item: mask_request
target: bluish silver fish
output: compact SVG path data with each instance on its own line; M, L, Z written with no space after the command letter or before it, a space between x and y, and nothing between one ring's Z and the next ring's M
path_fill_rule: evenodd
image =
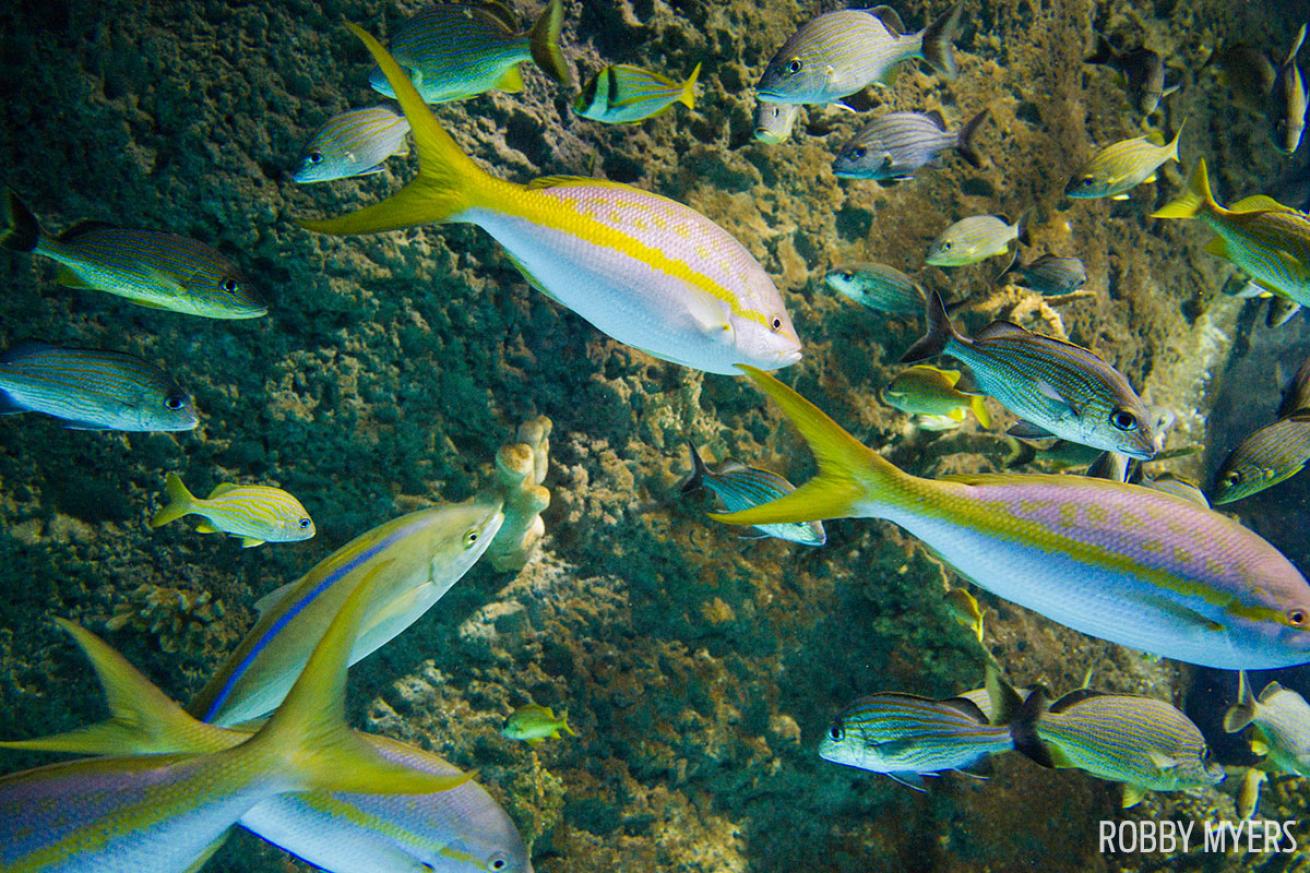
M36 342L15 347L0 357L0 414L36 412L62 419L68 429L136 431L185 431L195 429L199 421L190 398L167 373L140 358L124 353L83 349L65 349Z
M1002 277L1012 273L1018 276L1019 284L1045 295L1057 296L1071 293L1083 287L1087 280L1086 267L1080 259L1060 257L1050 254L1044 254L1026 265L1019 263L1017 259L1011 267L1001 274Z
M766 144L778 144L789 138L801 110L800 104L784 104L760 102L757 106L754 133L755 139Z
M876 119L856 134L854 138L841 149L834 161L833 172L840 178L868 179L893 182L911 180L915 171L935 161L942 152L954 149L974 168L981 167L982 161L973 144L973 138L978 128L988 115L990 110L984 108L959 130L949 132L940 113L891 112Z
M952 80L957 71L952 42L958 35L963 4L959 2L920 33L903 35L903 26L893 10L883 5L869 10L842 10L822 14L803 25L772 57L756 89L762 102L802 104L828 104L853 94L872 84L888 85L900 63L913 58L923 58L941 75Z
M922 311L928 297L922 286L900 271L887 265L878 263L864 263L832 268L825 276L825 284L853 301L875 311L901 315L918 314Z
M688 442L689 449L694 468L692 474L682 486L683 494L704 487L715 494L729 511L745 509L769 502L795 490L794 486L784 478L770 471L730 462L721 466L717 471L710 471L694 444ZM821 521L760 525L754 528L764 535L810 546L823 546L826 542L826 533Z
M1300 145L1306 121L1308 98L1303 74L1297 63L1297 55L1306 37L1306 25L1302 24L1289 51L1281 63L1276 76L1270 108L1274 143L1279 152L1287 156L1294 154Z
M1225 460L1217 475L1213 503L1219 505L1230 503L1250 496L1295 476L1310 462L1310 410L1301 410L1272 424L1259 429L1247 436Z
M995 399L1026 422L1009 430L1012 436L1038 438L1049 435L1139 459L1149 459L1157 453L1152 416L1124 376L1092 352L1072 344L1030 332L1010 322L994 321L971 339L956 333L939 295L930 295L927 318L930 332L904 355L901 362L912 363L945 353L969 366L977 390Z
M1245 670L1239 673L1239 701L1225 713L1223 724L1226 731L1232 734L1254 724L1256 737L1252 740L1252 749L1258 754L1267 755L1271 766L1265 768L1310 777L1310 704L1296 691L1283 688L1278 682L1269 682L1257 698L1253 695Z
M303 184L381 173L386 159L408 154L407 136L411 126L403 116L385 105L348 111L333 117L314 136L308 144L293 181Z

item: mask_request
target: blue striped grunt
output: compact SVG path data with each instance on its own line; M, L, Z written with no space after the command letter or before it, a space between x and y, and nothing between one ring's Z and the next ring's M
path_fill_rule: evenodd
M888 6L867 10L844 10L824 13L802 25L773 56L756 87L761 102L800 104L824 104L836 102L873 84L889 85L901 63L917 57L926 60L940 75L953 80L957 71L952 42L958 36L963 3L957 3L922 32L906 35L898 16Z
M1083 287L1087 280L1086 267L1079 258L1058 257L1049 253L1042 255L1025 265L1016 260L1012 266L1002 273L1001 277L1011 274L1017 274L1018 284L1042 294L1055 296L1073 293Z
M1018 244L1029 244L1026 223L1026 216L1022 216L1012 225L1004 215L979 215L967 217L951 225L936 238L930 246L925 260L927 264L943 267L954 267L971 265L991 257L1008 254L1010 241L1016 241L1016 247L1013 257L1018 256Z
M391 56L402 67L425 102L431 104L464 99L495 88L512 94L524 90L519 64L531 60L555 82L569 88L572 75L558 45L563 16L561 0L551 0L528 34L519 33L513 11L497 1L482 3L440 3L408 19L396 29L389 46ZM377 65L370 73L370 85L380 94L396 98L395 82Z
M470 223L481 227L500 243L528 282L611 337L662 359L703 371L737 375L736 364L745 362L771 369L791 365L801 358L800 343L776 286L745 247L711 220L680 203L623 184L579 177L545 177L523 186L490 176L466 156L440 126L384 49L364 31L350 24L388 74L412 127L419 155L420 175L391 198L337 219L300 222L318 233L361 234L431 223Z
M259 731L235 746L209 751L88 758L0 777L0 866L8 873L97 870L102 871L176 873L195 870L222 844L230 828L259 803L293 792L333 791L404 795L446 791L467 782L470 776L428 773L389 761L344 724L347 661L372 580L366 580L346 602L319 642L283 704ZM145 709L158 712L156 702L142 701ZM171 720L176 713L159 710L160 717Z
M927 300L927 295L922 286L906 274L888 265L877 263L861 263L830 269L825 276L825 281L828 286L854 301L875 311L901 315L922 313Z
M302 184L380 173L387 158L408 155L407 137L410 127L405 118L386 105L347 111L333 117L318 130L307 145L293 180Z
M587 119L608 123L634 123L663 114L680 102L689 109L695 109L695 90L702 64L697 63L688 78L680 84L662 74L639 67L625 64L610 65L598 72L588 83L572 104L574 112Z
M732 512L766 503L795 490L794 486L784 478L770 471L733 462L722 465L717 471L710 471L693 442L688 444L694 471L682 486L682 492L687 493L701 487L707 488L718 497L727 511ZM821 522L802 522L802 523L755 526L762 535L810 546L823 546L826 542L826 533Z
M863 128L838 152L833 164L834 174L841 178L878 180L888 184L911 179L915 171L935 161L942 152L955 149L974 168L982 167L982 160L972 141L979 127L990 113L985 107L959 130L949 132L940 113L892 112L879 117Z
M59 263L56 280L66 287L104 291L142 306L215 319L245 319L263 316L269 311L261 299L249 288L238 267L214 249L195 240L170 233L116 228L93 222L78 223L57 237L47 236L30 210L12 192L7 190L3 225L0 229L0 247L42 255Z
M1045 767L1076 768L1102 779L1123 783L1123 807L1133 807L1147 791L1175 791L1212 786L1225 779L1223 767L1211 761L1203 734L1189 718L1168 702L1135 695L1110 694L1084 689L1073 691L1048 706L1044 690L1038 689L1028 696L1012 726L1016 748Z
M124 353L84 349L66 349L40 343L27 343L0 354L0 415L35 412L62 419L68 429L136 431L191 431L199 421L191 400L166 372L135 356Z
M1297 63L1297 55L1306 37L1306 25L1302 24L1295 37L1293 43L1279 67L1275 78L1270 116L1273 140L1278 151L1287 157L1293 155L1300 146L1306 121L1308 98L1303 74Z
M1011 435L1038 438L1049 435L1141 459L1153 458L1157 451L1150 413L1124 376L1093 353L1075 345L1030 332L1010 322L994 321L971 339L960 335L953 326L939 295L931 295L928 308L929 332L906 352L901 361L911 363L944 353L968 365L978 392L992 397L1024 421L1010 430Z
M157 528L190 514L200 515L206 520L195 529L201 533L225 533L241 539L244 548L256 547L266 542L290 542L310 539L317 533L313 521L301 503L288 492L273 487L220 484L204 499L197 498L189 492L178 475L170 472L166 478L166 492L169 502L151 518L150 527Z
M406 629L443 596L483 554L504 522L500 499L482 498L458 504L447 504L405 515L360 535L317 564L305 576L266 595L257 603L260 619L188 707L194 716L223 727L241 724L266 714L281 702L318 639L361 579L378 574L350 660L353 665Z
M1153 141L1153 134L1117 142L1100 150L1071 180L1065 188L1066 196L1077 199L1094 199L1099 198L1128 199L1127 192L1140 184L1154 182L1159 167L1170 160L1178 161L1178 146L1183 127L1181 123L1172 140L1162 146Z
M943 562L980 587L1082 633L1177 660L1225 669L1266 669L1310 662L1310 587L1297 569L1270 544L1228 517L1171 494L1137 486L1075 476L1002 474L963 475L934 480L908 475L857 441L808 401L767 373L744 367L753 381L779 404L815 452L820 473L788 496L750 510L710 516L726 523L753 525L847 517L886 518L920 539Z
M1212 496L1214 504L1222 505L1246 498L1291 478L1303 470L1310 461L1310 410L1301 410L1251 433L1227 456L1216 476L1215 490Z
M562 731L572 737L577 735L569 725L567 712L563 711L557 716L550 707L529 703L518 708L509 716L501 734L507 738L537 745L546 739L559 739Z
M447 791L404 796L318 792L279 795L259 803L240 817L240 824L270 842L331 873L414 873L418 868L433 873L467 873L471 868L502 873L532 873L523 839L507 814L483 787L471 779ZM60 621L89 659L105 691L112 717L97 724L60 734L0 744L0 748L48 751L94 755L212 753L235 747L249 739L254 728L224 729L196 721L100 638L71 622ZM463 777L462 772L435 754L382 736L355 732L355 736L384 758L403 767L444 777Z
M1257 698L1253 693L1246 672L1239 673L1238 702L1228 709L1224 716L1223 725L1226 732L1234 733L1254 724L1252 748L1257 754L1268 757L1262 768L1310 777L1310 704L1296 691L1284 688L1277 682L1268 683Z
M879 395L883 402L902 412L920 416L945 416L958 423L964 421L968 411L972 411L982 427L990 429L991 419L982 395L965 393L957 389L962 374L955 370L944 370L927 365L916 365L898 373Z
M786 104L759 102L756 109L754 133L755 139L766 144L778 144L789 138L801 111L800 104Z

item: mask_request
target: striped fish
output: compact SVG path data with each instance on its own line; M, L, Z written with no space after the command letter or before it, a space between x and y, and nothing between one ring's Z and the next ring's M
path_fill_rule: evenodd
M701 487L707 488L719 498L725 508L731 512L756 506L776 499L795 490L794 486L781 476L764 469L745 466L735 462L724 464L716 471L709 470L695 445L689 442L689 449L693 465L693 473L682 486L682 493L688 493ZM821 522L804 522L800 523L756 526L762 535L816 547L826 544L826 533Z
M1295 476L1310 462L1310 410L1301 410L1272 424L1259 429L1250 434L1228 455L1217 474L1215 488L1212 498L1215 505L1222 505L1246 498Z
M563 16L561 0L551 0L529 33L519 33L513 10L498 2L474 3L439 3L407 20L397 28L390 44L390 54L407 73L424 101L432 104L464 99L495 88L514 94L524 89L519 64L531 60L558 84L571 87L571 73L558 45ZM370 85L378 92L393 99L397 96L395 82L382 66L375 66L370 75Z
M1301 364L1297 372L1285 391L1278 412L1279 417L1286 417L1298 411L1310 409L1310 355Z
M1199 219L1217 235L1206 247L1206 251L1229 261L1249 275L1256 284L1267 291L1303 305L1310 305L1310 217L1263 195L1247 197L1227 209L1216 202L1211 191L1205 160L1201 159L1190 177L1187 192L1151 215L1154 219Z
M869 179L892 183L911 179L915 171L935 161L942 152L955 149L974 168L982 167L982 161L973 144L973 137L981 124L988 116L989 110L985 108L957 131L948 131L940 113L891 112L876 119L861 130L840 150L833 163L833 173L840 178Z
M1047 767L1076 768L1099 778L1124 783L1123 807L1135 806L1146 791L1175 791L1212 786L1225 778L1223 767L1211 761L1204 737L1194 723L1170 703L1147 697L1105 693L1084 689L1075 690L1047 706L1046 694L1040 688L1027 698L1013 726L1015 748Z
M402 516L360 535L312 568L305 576L268 594L257 605L261 618L188 707L196 717L221 726L239 725L266 714L282 701L314 645L352 591L373 572L379 575L349 662L356 663L406 629L443 596L482 555L504 522L499 499L476 499L464 503L443 505Z
M881 263L862 263L830 269L825 276L825 282L829 287L854 301L875 311L901 315L918 314L923 311L928 296L921 285L897 269Z
M1087 280L1086 267L1079 258L1058 257L1048 253L1042 255L1025 266L1017 261L1000 276L1012 273L1017 274L1021 285L1042 294L1055 296L1073 293L1083 287Z
M737 374L736 364L744 362L771 369L791 365L801 358L800 343L776 286L748 250L718 225L682 204L620 183L573 177L547 177L523 186L490 176L469 159L442 129L386 51L367 33L351 25L389 76L412 127L420 161L419 177L387 200L338 219L302 222L308 230L336 234L362 234L429 223L461 222L479 225L500 243L529 282L612 338L662 359L707 372Z
M1008 254L1010 241L1029 245L1026 224L1026 216L1022 216L1012 225L1004 215L979 215L965 218L951 225L930 245L926 258L926 263L941 267L955 267L971 265L991 257ZM1017 246L1013 257L1017 257Z
M66 287L103 291L147 307L216 319L246 319L266 315L267 307L249 287L237 267L214 249L197 241L170 233L116 228L90 222L79 223L56 238L46 235L35 217L11 190L6 193L4 226L0 231L0 248L34 253L51 259L59 264L56 280Z
M883 692L858 699L841 712L831 724L819 746L819 757L832 762L888 775L896 781L918 790L924 790L923 776L969 769L991 755L1007 751L1015 747L1007 724L990 724L982 711L973 701L960 697L937 700L896 692Z
M1024 421L1009 431L1012 436L1039 438L1052 435L1088 446L1147 460L1157 453L1151 415L1124 376L1093 353L1072 344L1030 332L1010 322L994 321L971 339L956 333L939 295L932 294L928 306L929 333L906 352L901 362L911 363L945 353L968 365L978 392L992 397Z
M824 104L836 102L873 84L890 85L900 63L917 57L926 60L943 78L954 79L957 69L951 42L958 37L963 3L957 3L922 32L905 35L899 17L888 6L869 10L844 10L825 13L807 22L788 39L770 61L757 86L757 97L763 102L797 104Z
M406 139L410 128L407 120L389 107L377 106L349 111L333 117L315 134L307 146L293 181L303 184L381 173L386 159L409 154Z
M36 412L62 419L68 429L136 431L186 431L196 428L199 420L189 397L166 372L137 357L124 353L84 349L67 349L39 343L27 343L0 355L0 414Z
M680 84L659 73L635 66L623 64L607 66L594 76L572 104L575 113L591 120L613 124L634 123L663 114L680 102L689 109L695 109L695 87L702 66L698 62L689 77Z
M1277 150L1285 156L1291 156L1299 149L1305 126L1308 100L1304 77L1297 63L1297 55L1306 37L1306 25L1302 24L1291 47L1277 71L1273 91L1273 98L1270 104L1272 135Z
M1099 151L1068 184L1065 190L1066 196L1077 199L1109 198L1119 200L1128 200L1127 192L1140 184L1154 182L1159 167L1170 160L1178 161L1178 145L1183 127L1181 123L1174 137L1168 144L1160 145L1153 141L1153 134L1117 142Z
M169 502L151 518L150 527L157 528L190 514L201 515L205 520L195 529L200 533L224 533L241 539L243 547L250 548L269 542L290 542L310 539L317 533L313 521L301 503L287 491L267 486L241 486L227 483L216 486L207 498L199 499L190 493L178 475L170 472L166 478L166 492Z
M333 791L379 794L420 794L448 790L469 781L468 774L432 774L391 762L344 725L346 664L369 590L366 583L347 601L314 650L285 702L258 732L234 747L210 752L133 755L84 759L0 777L0 867L8 873L49 873L94 870L109 873L180 873L195 870L217 849L240 818L262 802L290 792Z
M1310 662L1310 586L1294 566L1265 540L1223 515L1171 494L1131 485L1075 476L1002 474L954 476L938 480L909 476L854 439L806 399L764 372L747 368L749 377L781 406L815 452L820 474L786 497L753 509L710 517L727 523L753 525L848 517L880 518L892 521L920 539L939 559L981 588L1085 634L1182 661L1225 669L1266 669Z
M315 792L282 795L263 801L242 815L239 824L298 857L333 873L466 873L473 869L503 873L532 873L524 842L509 816L483 787L471 780L447 791L409 796ZM213 753L236 747L250 738L252 728L223 729L193 719L100 638L70 622L61 622L89 658L106 693L112 717L95 725L52 736L0 744L2 748L98 755L140 755ZM354 731L357 739L387 760L407 768L444 777L461 777L463 772L435 754L380 736Z
M756 109L754 135L755 140L768 144L778 144L789 138L801 110L799 104L784 104L759 102Z
M1255 726L1255 737L1251 747L1258 754L1267 755L1270 766L1261 769L1272 769L1303 776L1310 776L1310 705L1302 695L1275 682L1268 683L1257 698L1253 695L1247 674L1243 671L1239 675L1239 701L1225 712L1223 725L1226 732L1235 733L1251 725Z
M898 373L880 393L881 400L888 405L907 414L922 416L945 416L958 423L965 419L968 411L972 411L982 427L989 428L992 423L982 395L967 394L955 388L961 379L961 372L954 370L944 370L926 365L917 365Z

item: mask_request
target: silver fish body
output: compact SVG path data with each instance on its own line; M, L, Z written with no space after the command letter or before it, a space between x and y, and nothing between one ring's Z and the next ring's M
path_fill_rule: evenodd
M790 104L758 102L755 118L754 139L767 144L778 144L788 139L801 112L801 106L797 104Z
M912 178L915 171L935 161L942 152L955 150L974 167L981 167L981 160L972 143L973 135L988 115L988 110L984 109L959 130L949 132L940 113L892 112L877 118L861 130L840 150L833 163L834 174L842 178L903 181Z
M928 264L943 267L967 266L994 256L1006 254L1012 241L1023 243L1028 241L1024 216L1012 225L1003 215L978 215L964 218L948 227L930 246L926 258Z
M834 268L825 275L825 284L853 301L875 311L901 315L918 314L922 312L927 298L923 287L901 271L884 264L874 263L863 263Z
M1072 293L1083 287L1087 281L1086 267L1080 259L1060 257L1050 254L1044 254L1026 265L1016 263L1006 272L1016 274L1021 285L1045 295L1057 296Z
M307 146L293 179L296 183L305 184L380 173L386 160L393 156L408 154L406 139L410 129L409 121L389 107L378 106L348 111L333 117L316 133Z
M1307 103L1307 94L1304 76L1297 63L1297 55L1306 37L1306 25L1303 24L1278 70L1271 98L1270 113L1274 143L1278 151L1287 156L1294 154L1300 146L1306 121Z
M770 471L733 462L722 465L716 472L709 469L693 444L688 444L695 472L682 487L684 493L703 486L716 495L728 511L736 511L769 502L794 491L795 487L783 477ZM826 544L826 532L821 521L803 522L755 526L763 535L814 547Z
M1246 674L1242 672L1239 682L1239 701L1225 713L1223 724L1226 731L1233 733L1253 724L1267 749L1268 757L1279 771L1310 777L1310 704L1296 691L1284 688L1277 682L1268 683L1257 698L1252 695Z
M1227 504L1250 496L1295 476L1310 462L1310 410L1302 410L1249 434L1226 459L1217 475L1213 502L1217 505Z
M34 343L13 348L0 357L0 413L38 412L63 420L69 429L136 431L185 431L194 429L199 422L190 398L164 371L137 357L124 353L82 349L68 349Z
M908 351L901 362L913 363L943 352L969 366L977 391L992 397L1031 426L1012 429L1011 435L1034 437L1052 435L1081 444L1142 459L1153 458L1157 450L1151 414L1123 375L1089 350L1056 339L1035 334L1009 322L993 322L971 339L957 334L938 294L929 298L929 333Z

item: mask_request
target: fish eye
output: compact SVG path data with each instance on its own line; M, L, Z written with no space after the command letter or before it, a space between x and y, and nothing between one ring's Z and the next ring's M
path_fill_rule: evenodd
M164 400L164 405L170 410L181 410L186 404L186 396L178 393L174 393L166 396Z
M233 293L237 292L240 286L238 281L234 278L229 277L223 280L220 285L221 290L228 293Z
M310 151L307 156L309 163L316 165L320 163L324 160L324 155L318 151Z
M948 251L952 249L953 243L950 241L945 241L941 243L940 248L943 251Z
M858 147L852 150L852 154L856 159L860 159L864 158L867 154L867 149L863 147Z
M1089 187L1093 185L1096 179L1092 176L1087 176L1080 179L1080 184L1084 187Z
M298 523L300 528L306 530L310 528L312 524L311 519L307 517L300 518Z
M842 278L848 281L853 280L855 275L853 271L843 271L841 274Z
M1110 421L1116 429L1127 432L1136 430L1138 426L1138 421L1135 415L1128 410L1120 409L1114 412L1111 416Z
M1243 479L1242 473L1238 470L1231 470L1222 477L1223 484L1231 486L1240 483Z
M839 724L833 724L828 731L828 738L834 741L841 741L844 737L844 728Z
M786 68L789 73L795 74L800 72L803 67L803 63L801 59L795 57L791 59Z
M1302 608L1293 608L1288 611L1287 616L1287 620L1290 625L1294 627L1306 627L1308 619L1308 614L1306 610Z
M476 529L471 529L463 535L463 544L466 549L470 548L478 542L480 537L479 533Z
M781 329L783 323L781 318L775 315L770 322L772 330L777 331Z
M499 871L505 869L508 865L508 860L504 855L497 853L489 859L487 866L488 870Z

